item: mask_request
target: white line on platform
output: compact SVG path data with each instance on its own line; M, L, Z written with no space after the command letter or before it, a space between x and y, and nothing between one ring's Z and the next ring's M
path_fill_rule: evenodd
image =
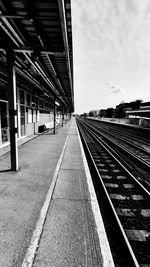
M57 179L59 171L62 161L64 153L68 139L69 135L69 132L68 134L64 145L59 159L55 170L51 184L47 194L42 208L40 214L38 221L37 221L35 229L32 236L31 241L24 259L21 267L31 267L33 263L38 245L42 232L44 224L47 214L48 210L51 200L53 192Z
M96 228L99 240L102 257L102 261L103 267L115 267L111 252L104 226L102 218L96 196L92 180L88 165L85 155L83 147L79 133L78 128L77 129L78 135L83 161L84 166L87 179L88 186L91 200L91 205L95 221L96 225Z

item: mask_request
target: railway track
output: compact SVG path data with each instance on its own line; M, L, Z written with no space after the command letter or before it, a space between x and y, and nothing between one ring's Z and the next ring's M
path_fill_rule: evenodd
M116 142L127 150L134 154L140 159L141 159L148 164L149 168L150 166L150 145L146 150L146 140L144 139L142 144L142 138L135 136L131 138L131 135L125 132L117 130L114 131L114 129L109 127L110 128L106 128L100 127L97 125L92 123L92 124L96 130L97 129L102 136L106 138L107 137L112 140ZM144 142L145 144L143 144ZM144 145L144 147L142 146ZM91 123L90 124L91 126ZM147 142L148 144L148 141Z
M109 205L109 206L117 224L118 232L120 232L123 239L121 242L120 246L126 247L126 253L129 255L125 261L128 259L128 262L123 263L119 264L116 261L116 266L137 266L146 267L150 266L150 198L150 194L148 190L136 179L118 159L116 156L116 152L103 141L102 138L98 138L92 130L85 124L81 121L77 120L78 127L83 140L89 155L91 162L95 169L98 176L99 183L96 185L100 187L96 189L98 191L102 189Z
M146 151L150 152L150 143L149 136L147 133L140 135L142 134L136 131L135 130L137 129L131 130L130 128L122 127L124 128L119 127L120 125L115 126L117 125L106 123L106 122L104 123L100 121L100 123L96 122L98 121L88 120L88 123L91 125L95 126L98 130L103 131L109 133L109 132L111 128L111 135L118 138L119 139L126 142L127 144L129 143L136 147L138 147L142 151ZM128 139L128 143L127 141Z
M116 150L117 154L120 154L120 159L130 170L133 174L137 176L140 181L148 188L150 188L150 153L142 148L128 141L123 139L119 136L119 138L116 136L112 136L111 131L110 127L107 131L100 130L102 129L98 127L90 124L85 121L84 123L88 128L89 126L92 131L94 131L96 135L102 138L105 142L111 146L113 146L113 149Z

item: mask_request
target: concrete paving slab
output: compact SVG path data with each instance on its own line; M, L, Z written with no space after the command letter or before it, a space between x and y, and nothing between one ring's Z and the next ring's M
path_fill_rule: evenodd
M77 135L70 135L68 141L67 146L67 150L65 151L64 158L62 164L62 169L73 169L84 170L83 166L83 162L80 150L80 148L78 140Z
M58 198L74 200L90 200L90 196L88 191L88 187L86 181L85 173L84 171L74 170L65 170L61 169L59 174L58 179L54 193L53 198L54 199Z
M39 248L36 254L35 263L34 261L33 267L42 267L49 266L57 267L94 266L102 266L101 252L99 247L96 230L95 229L95 224L92 212L89 203L86 201L73 201L61 199L54 199L51 204L48 216L45 225L42 237Z
M77 134L76 127L74 124L70 129L69 132L70 135Z

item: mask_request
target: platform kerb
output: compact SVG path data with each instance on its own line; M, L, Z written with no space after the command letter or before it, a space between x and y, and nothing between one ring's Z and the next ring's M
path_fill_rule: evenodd
M74 119L70 128L68 140L58 177L52 200L49 209L40 243L38 248L33 266L38 267L50 266L57 267L62 266L66 267L75 266L103 266L103 261L101 255L101 251L98 237L96 229L95 222L91 205L91 201L87 183L77 131L75 125Z

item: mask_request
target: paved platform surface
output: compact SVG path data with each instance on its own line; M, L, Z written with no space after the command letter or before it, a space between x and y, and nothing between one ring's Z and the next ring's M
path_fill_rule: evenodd
M29 142L29 138L20 141L19 154L19 172L14 172L10 171L10 158L9 153L5 154L5 152L8 152L9 148L1 150L0 165L0 267L20 267L24 258L32 236L35 227L49 187L50 187L54 172L63 147L71 124L71 120L62 127L56 128L56 135L53 135L52 132L48 132L43 135L38 136ZM27 144L23 142L28 141Z
M59 167L56 183L54 189L50 203L41 238L38 245L38 246L32 267L44 267L48 266L59 267L72 267L85 266L90 267L107 266L114 266L106 242L100 220L98 219L100 223L100 236L98 235L98 231L92 206L97 201L91 194L87 180L83 158L79 141L79 138L75 121L73 118L69 132L67 141L61 163ZM103 248L100 247L100 242L99 238L101 238ZM29 266L26 264L22 266ZM99 214L95 215L99 217Z
M94 193L91 180L85 160L83 150L74 118L66 123L63 128L58 128L54 136L51 131L30 140L20 142L19 155L19 172L14 172L10 171L10 160L9 153L0 156L0 267L43 267L47 266L60 267L77 267L81 266L92 267L115 267L113 262L97 202Z

